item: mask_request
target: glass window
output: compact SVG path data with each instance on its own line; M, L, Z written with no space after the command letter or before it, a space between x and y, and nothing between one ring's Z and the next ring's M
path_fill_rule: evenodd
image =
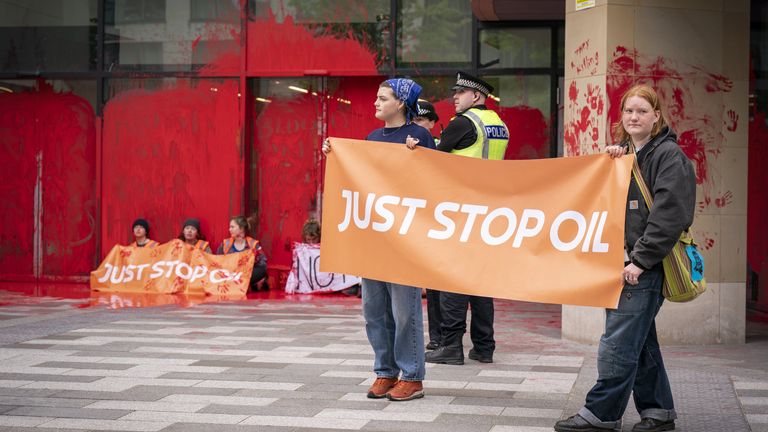
M46 71L63 72L96 70L96 17L97 13L96 0L25 0L27 1L0 2L0 71L28 73L33 74Z
M253 116L251 120L254 126L251 159L250 211L256 221L255 234L268 254L271 265L291 266L291 246L294 241L300 241L301 225L312 215L317 216L318 205L321 129L322 108L328 99L324 95L321 78L267 78L251 80Z
M488 102L489 107L496 109L507 125L511 133L505 159L522 159L545 158L550 156L550 128L552 116L551 109L551 77L547 75L504 75L502 76L487 76L483 78L496 88L491 98Z
M97 263L96 244L98 228L96 224L96 116L93 108L96 97L96 80L36 80L0 80L0 159L5 163L0 177L4 207L0 215L0 249L6 251L0 263L0 275L41 276L61 276L88 275Z
M539 67L551 67L551 28L520 28L486 29L480 31L480 68L516 68Z
M106 71L121 70L160 71L210 71L209 75L237 75L240 68L240 9L239 2L229 0L203 1L125 0L105 0L105 67Z
M191 0L191 12L190 10L191 19L195 21L226 21L230 19L234 1L230 0Z
M557 31L558 35L558 44L557 48L558 60L558 67L563 69L565 62L565 55L564 51L565 39L565 30L563 26L560 26Z
M128 1L119 1L115 3L114 12L115 22L121 24L156 22L165 22L166 18L166 4L165 0L130 0Z
M337 1L295 0L281 2L262 0L250 0L248 30L249 44L248 71L260 74L303 74L307 70L320 70L338 74L377 75L388 68L390 37L390 2L383 0L341 0ZM280 45L280 53L275 53L274 45Z
M437 2L422 0L398 0L397 66L414 67L440 66L445 67L467 67L471 64L472 46L472 13L469 2L465 0L444 0Z

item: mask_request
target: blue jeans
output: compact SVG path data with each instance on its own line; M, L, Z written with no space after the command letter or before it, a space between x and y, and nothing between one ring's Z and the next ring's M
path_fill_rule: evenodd
M635 406L641 417L667 421L676 418L670 386L662 358L656 332L655 318L664 300L662 293L663 275L662 271L648 271L641 274L638 285L624 285L617 310L607 309L605 333L601 337L598 353L598 381L586 396L586 404L578 413L594 426L620 429L622 417L627 406L630 394L634 395Z
M392 378L400 376L400 379L407 381L423 381L425 374L424 336L421 297L421 289L408 286L368 279L362 279L362 295L363 313L366 323L366 334L375 354L374 371L378 377Z

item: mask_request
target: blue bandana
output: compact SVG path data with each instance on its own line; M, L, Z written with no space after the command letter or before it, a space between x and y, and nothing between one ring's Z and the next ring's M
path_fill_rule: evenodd
M417 115L418 110L417 101L422 91L422 87L412 80L403 78L395 78L386 81L392 88L398 100L404 102L406 109L406 122L409 123L413 117Z

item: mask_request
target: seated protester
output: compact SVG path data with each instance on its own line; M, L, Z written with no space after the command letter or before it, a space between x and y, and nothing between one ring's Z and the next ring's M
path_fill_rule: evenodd
M187 244L206 253L212 253L209 243L205 240L205 236L201 233L199 219L191 218L186 220L182 226L182 230L177 239L184 241Z
M247 220L244 216L236 216L230 219L229 230L231 237L224 240L217 250L216 254L220 255L241 252L247 249L252 249L256 257L252 274L250 281L250 291L266 290L270 289L267 283L267 258L260 245L259 241L247 236L250 226Z
M321 227L319 222L315 219L311 218L304 223L302 230L302 242L309 244L319 244L321 236Z
M304 223L302 230L302 243L319 245L321 238L321 224L315 219L309 219ZM361 297L360 286L361 285L357 284L342 290L341 293L350 296L354 296Z
M153 248L159 245L158 242L150 239L149 236L150 229L149 224L145 219L140 218L135 220L132 226L134 238L134 242L129 245L133 247L144 247Z

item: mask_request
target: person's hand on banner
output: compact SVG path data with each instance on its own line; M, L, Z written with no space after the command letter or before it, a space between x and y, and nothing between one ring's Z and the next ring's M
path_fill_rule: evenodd
M414 150L417 146L420 140L416 138L412 138L409 134L406 139L406 145L410 150Z
M326 138L323 143L322 150L322 152L326 155L330 153L331 149L331 147L330 142L328 138Z
M606 147L606 152L613 158L617 158L623 156L625 153L625 148L621 146L617 145L611 145Z
M623 273L624 280L631 285L636 285L640 282L638 280L640 275L642 274L644 270L632 263L630 263L624 268Z

